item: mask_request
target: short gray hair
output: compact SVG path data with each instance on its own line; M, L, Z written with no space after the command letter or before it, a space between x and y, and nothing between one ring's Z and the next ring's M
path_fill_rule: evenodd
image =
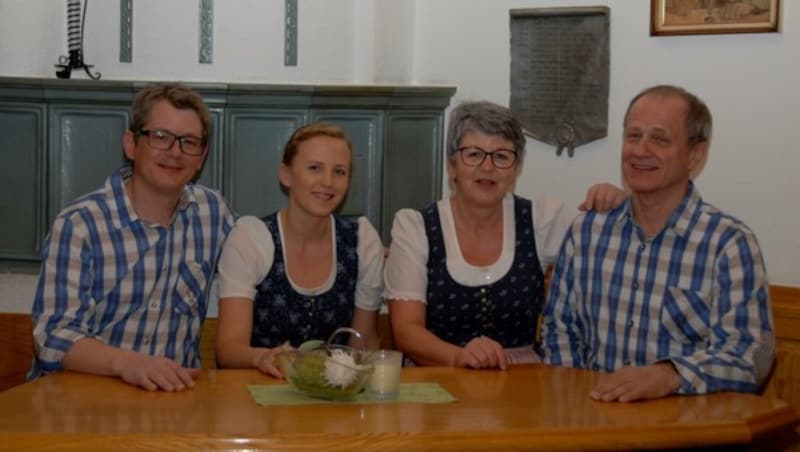
M464 102L455 107L450 114L446 146L448 158L454 158L458 150L460 142L466 133L477 132L492 136L498 136L512 142L517 155L517 161L521 161L525 150L525 137L520 123L509 109L488 101L479 101L475 102Z

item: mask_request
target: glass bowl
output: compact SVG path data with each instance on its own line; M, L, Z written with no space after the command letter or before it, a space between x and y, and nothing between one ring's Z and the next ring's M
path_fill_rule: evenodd
M368 362L368 352L360 351L347 346L330 344L330 339L329 342L310 349L292 349L281 351L277 356L277 362L284 376L294 390L313 397L330 400L346 400L350 399L362 391L373 371L373 365Z

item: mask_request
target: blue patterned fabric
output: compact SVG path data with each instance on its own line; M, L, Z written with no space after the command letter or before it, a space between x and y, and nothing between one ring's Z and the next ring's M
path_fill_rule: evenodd
M754 234L740 221L704 202L690 183L687 195L659 233L648 240L633 219L630 200L607 214L589 212L577 218L566 236L554 270L550 296L544 311L542 359L549 363L611 372L626 366L641 366L668 360L674 364L682 380L680 393L702 393L728 390L753 392L770 370L774 353L774 340L767 279L762 256Z
M192 183L185 188L172 222L168 227L149 224L138 218L125 193L125 182L133 172L127 165L110 177L102 189L88 194L71 203L56 217L51 232L43 244L42 265L33 306L34 334L37 358L29 374L30 378L61 369L63 356L75 342L88 336L106 344L151 355L168 357L186 367L200 367L199 339L208 304L208 291L222 244L236 219L219 193Z
M494 339L505 348L534 344L537 321L543 301L543 276L538 258L532 223L531 201L514 196L515 228L516 238L513 263L507 274L493 284L471 287L461 285L454 280L447 270L444 240L439 213L435 203L421 210L429 245L426 326L430 331L444 341L463 347L472 339L483 335Z
M253 328L251 338L251 347L275 347L289 341L295 348L307 340L316 339L326 340L337 327L351 326L355 305L355 290L358 277L358 224L352 221L335 217L336 278L331 289L323 293L308 295L301 294L293 289L287 276L284 259L283 245L280 238L276 212L263 219L273 239L275 247L273 264L264 280L258 284L254 305ZM337 336L337 342L346 342L347 335Z

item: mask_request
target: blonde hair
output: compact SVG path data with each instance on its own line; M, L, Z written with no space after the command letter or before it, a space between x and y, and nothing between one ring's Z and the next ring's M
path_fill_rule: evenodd
M349 138L340 127L328 123L320 122L307 125L296 129L287 142L283 150L282 163L287 166L291 166L293 160L297 153L300 144L313 138L320 136L325 136L342 140L346 143L348 150L352 153L352 145Z

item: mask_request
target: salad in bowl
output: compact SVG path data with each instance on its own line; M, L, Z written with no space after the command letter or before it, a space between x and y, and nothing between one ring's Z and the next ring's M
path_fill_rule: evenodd
M277 356L278 365L290 385L297 391L310 396L331 400L348 400L362 391L373 370L372 364L367 361L368 357L362 338L362 351L348 346L332 344L332 340L339 334L346 332L352 334L361 339L361 335L353 328L338 328L330 337L327 342L316 340L306 342L297 349L282 350Z

